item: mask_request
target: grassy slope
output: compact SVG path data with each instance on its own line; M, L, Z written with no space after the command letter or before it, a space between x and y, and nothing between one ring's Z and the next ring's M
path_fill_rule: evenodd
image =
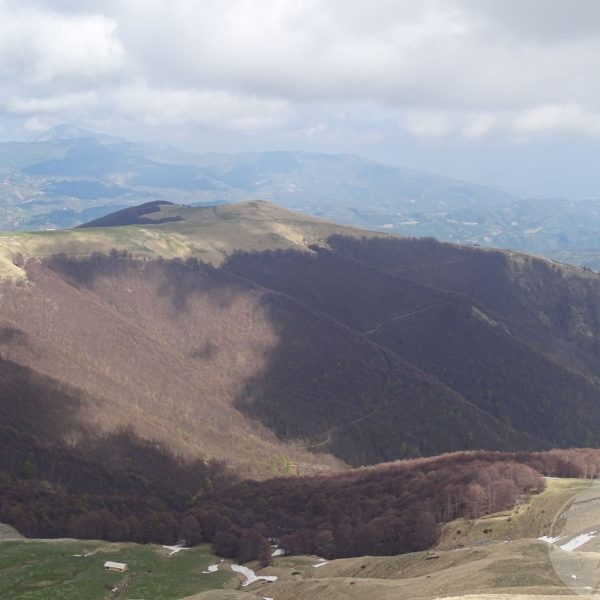
M10 526L5 524L0 524L0 541L6 541L10 540L12 541L25 539L17 530Z
M311 568L316 573L305 579L295 575L277 582L270 587L269 591L276 600L307 600L312 597L324 600L379 598L386 600L428 600L454 594L495 591L530 593L555 592L560 586L560 581L554 573L548 557L548 551L543 542L521 541L507 544L496 544L476 549L443 554L422 553L378 559L367 557L355 559L353 564L338 565L336 561L318 569Z
M161 210L145 217L158 219L180 217L181 221L156 225L141 225L34 232L0 234L0 278L22 278L25 274L14 262L21 263L16 257L20 255L23 259L40 258L60 253L76 256L89 254L93 252L108 252L112 249L125 250L139 257L185 258L194 256L218 266L235 249L250 251L259 251L267 249L306 249L310 244L323 243L332 232L347 235L376 235L361 230L325 222L315 218L284 210L266 202L255 201L240 204L206 208L189 208L176 205L163 205Z
M561 479L547 478L546 483L546 490L538 496L534 496L530 502L516 506L512 511L508 511L472 520L458 519L444 526L436 549L443 550L466 547L486 541L503 541L507 539L536 538L549 533L554 518L565 504L577 494L589 487L589 481L576 479Z
M16 600L102 600L106 598L158 600L172 600L208 589L220 588L232 578L232 573L223 571L206 575L201 573L208 565L219 561L204 546L181 552L172 557L168 557L168 551L156 546L141 546L130 544L110 544L101 542L65 540L61 541L0 542L0 597ZM128 563L130 570L124 574L104 572L103 565L106 560ZM75 554L94 553L86 557L74 557ZM119 588L118 594L111 594L110 589Z

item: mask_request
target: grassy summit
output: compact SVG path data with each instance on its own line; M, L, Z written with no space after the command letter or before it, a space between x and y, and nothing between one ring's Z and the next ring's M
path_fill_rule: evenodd
M24 276L21 267L28 258L40 258L62 253L72 256L88 255L94 252L108 252L113 249L130 252L137 257L185 258L194 257L216 265L221 264L234 250L255 251L270 249L292 249L307 250L310 244L323 244L332 233L348 235L373 235L350 227L328 223L315 218L283 209L264 201L252 201L240 204L203 208L195 208L165 203L152 205L153 211L142 216L141 223L131 223L141 218L132 217L131 209L126 209L121 216L107 221L113 226L104 226L106 219L99 219L101 227L87 227L65 230L0 234L0 277L15 277Z

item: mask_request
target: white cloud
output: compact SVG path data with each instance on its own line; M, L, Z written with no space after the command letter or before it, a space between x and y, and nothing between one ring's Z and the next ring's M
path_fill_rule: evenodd
M471 140L475 140L489 134L496 122L496 118L490 114L478 114L472 116L461 130L461 134L467 139Z
M115 71L121 66L124 58L123 48L116 35L117 22L101 14L79 15L72 16L56 13L49 9L20 6L16 3L0 0L0 78L13 79L23 84L33 83L41 86L60 78L92 79Z
M28 119L24 124L24 130L31 132L35 132L37 133L47 131L60 123L55 119L50 118L46 117L39 117L35 116Z
M406 116L405 126L407 130L418 137L433 139L443 137L452 133L455 129L452 122L451 115L449 114L437 111L410 111Z
M34 114L41 113L45 114L64 113L83 110L91 108L97 107L99 102L97 92L93 91L71 93L58 96L34 97L12 97L7 100L4 107L7 112L18 114Z
M454 138L475 142L489 136L517 137L561 133L600 135L596 117L600 112L600 3L596 0L387 0L226 0L0 0L0 112L87 122L129 122L140 127L151 126L154 130L193 127L239 132L278 131L315 140L367 139L370 144L387 137L391 126L425 139ZM337 119L338 104L354 113L351 120ZM368 113L360 114L360 107L370 106Z
M239 130L268 129L283 124L287 114L286 103L280 100L237 95L220 90L193 90L161 88L151 88L142 82L119 88L107 95L108 104L120 115L126 115L135 120L140 119L150 126L163 126L192 124L214 129L221 128Z
M526 134L547 133L566 133L590 136L600 135L600 112L588 111L575 104L565 104L563 105L544 105L523 112L517 115L513 122L513 127L516 133Z

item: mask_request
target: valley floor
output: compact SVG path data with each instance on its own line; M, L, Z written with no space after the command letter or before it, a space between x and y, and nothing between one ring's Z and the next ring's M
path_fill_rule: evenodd
M169 556L170 550L161 547L74 540L33 541L17 540L11 528L0 528L4 541L0 542L0 597L15 600L142 600L249 600L256 598L279 600L373 600L534 600L570 598L579 593L593 598L600 582L600 570L596 564L600 549L600 483L570 479L548 479L546 491L512 510L476 520L457 520L446 525L437 547L428 551L389 557L363 557L326 561L313 556L276 556L273 565L256 573L276 581L259 580L242 587L247 575L233 571L230 561L219 561L204 545ZM131 570L125 574L107 573L101 568L105 560L127 562Z
M157 546L71 540L0 541L0 598L14 600L105 600L109 599L130 600L174 600L190 594L221 587L232 579L232 572L202 573L209 565L219 561L205 546L195 548L169 556L170 550ZM103 567L106 560L127 563L130 569L125 573L106 572Z

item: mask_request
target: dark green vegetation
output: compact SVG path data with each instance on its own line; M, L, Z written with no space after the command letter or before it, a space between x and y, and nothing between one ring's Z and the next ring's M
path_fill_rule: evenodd
M121 593L116 597L141 598L148 600L173 600L205 590L218 588L231 578L231 573L219 572L206 575L201 572L216 559L204 546L181 552L171 558L167 556L168 551L161 548L129 545L112 545L95 542L58 541L54 542L0 542L0 597L13 600L103 600L111 595L111 590L117 588ZM130 570L125 574L105 572L102 566L106 560L128 563Z
M191 155L170 148L131 143L125 140L66 127L58 127L36 142L0 144L0 175L3 185L0 230L17 230L68 227L103 216L112 211L150 201L175 201L193 205L244 201L250 198L268 199L285 207L340 222L412 236L434 236L441 240L522 250L600 269L600 200L542 199L523 199L486 187L431 174L378 164L355 156L314 154L302 152L272 152L231 155Z

